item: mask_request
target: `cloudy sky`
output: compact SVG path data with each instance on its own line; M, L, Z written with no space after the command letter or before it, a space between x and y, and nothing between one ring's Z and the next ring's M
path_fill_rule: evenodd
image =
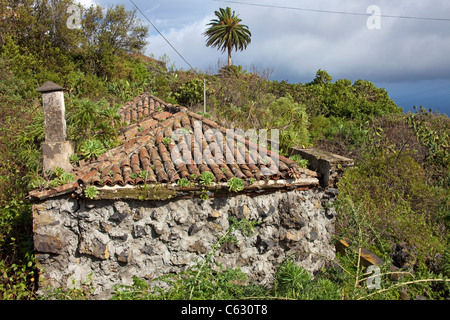
M190 65L203 71L216 72L218 65L226 65L226 53L222 54L216 49L206 47L204 33L208 22L215 18L214 11L229 6L236 12L252 33L251 43L245 51L232 53L233 64L243 66L248 70L271 71L271 80L285 80L292 83L305 83L313 80L318 69L326 70L334 79L367 80L387 90L391 98L406 111L416 104L450 115L450 1L446 0L282 0L245 0L229 1L207 0L132 0L189 64L184 61L155 29L150 26L149 44L146 49L146 54L159 58L165 54L177 69L189 69ZM104 6L123 4L130 10L135 8L130 0L79 0L88 4L95 3ZM374 4L382 17L375 17L373 11L368 11ZM148 24L148 20L139 13L143 23Z

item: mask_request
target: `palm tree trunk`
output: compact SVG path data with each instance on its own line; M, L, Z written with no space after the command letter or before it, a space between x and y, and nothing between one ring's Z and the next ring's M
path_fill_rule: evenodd
M231 54L232 50L232 46L230 46L232 45L228 46L228 66L231 66L232 64Z

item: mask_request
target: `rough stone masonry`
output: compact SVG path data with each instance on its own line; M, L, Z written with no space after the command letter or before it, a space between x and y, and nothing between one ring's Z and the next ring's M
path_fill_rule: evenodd
M206 255L221 236L225 234L230 225L230 217L258 222L253 235L247 236L239 231L235 231L237 242L223 245L214 258L226 267L240 267L250 280L255 280L262 284L270 285L277 267L287 257L292 255L300 266L311 272L318 271L335 257L334 247L330 243L334 232L335 212L331 205L335 197L335 189L314 188L306 190L279 191L267 194L243 194L226 197L211 198L207 200L196 198L159 201L73 199L68 195L52 198L33 204L34 243L42 281L39 291L44 292L49 284L53 287L75 287L86 281L92 281L95 290L94 297L98 299L110 298L115 285L131 285L133 276L150 279L169 273L177 273L195 264L198 259Z

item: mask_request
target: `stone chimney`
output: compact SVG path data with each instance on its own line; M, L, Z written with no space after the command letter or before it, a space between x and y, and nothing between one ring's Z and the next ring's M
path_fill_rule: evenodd
M69 160L70 155L74 153L74 149L72 141L67 140L65 110L63 90L65 89L50 81L48 81L36 90L42 93L44 118L45 140L42 146L43 156L43 170L54 170L55 167L62 167L66 172L70 172L73 168Z

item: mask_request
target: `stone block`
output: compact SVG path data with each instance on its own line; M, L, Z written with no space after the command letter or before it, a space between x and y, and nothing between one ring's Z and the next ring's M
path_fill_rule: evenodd
M281 233L280 234L280 239L281 241L292 242L297 242L301 241L304 237L303 232L302 230L288 230Z
M294 147L290 149L290 154L293 155L298 154L303 158L309 160L309 168L319 173L320 175L320 184L322 187L326 187L330 185L335 185L338 178L345 168L354 166L354 160L335 154L314 148L308 148L304 149L299 147Z
M94 235L86 239L86 238L82 239L79 248L80 253L87 254L95 257L102 260L106 260L109 259L110 255L108 248L108 245L105 238L97 237Z
M306 221L304 220L298 212L282 212L281 214L280 212L281 221L282 225L287 228L289 228L300 229L306 225Z
M196 241L188 247L188 250L191 251L196 252L200 254L203 254L207 252L207 249L202 241L196 240L198 241Z
M167 232L167 224L164 222L153 221L151 224L152 227L154 231L158 236L162 235Z
M117 256L117 260L120 262L124 263L128 263L130 257L129 252L129 251L125 249L126 250L121 251L120 253L116 254Z
M218 210L214 210L209 213L209 217L214 218L216 218L220 217L220 212Z
M188 230L188 235L190 236L194 235L200 231L202 227L200 227L196 224L192 224Z
M140 238L146 235L147 235L147 230L146 232L145 226L138 225L134 225L133 228L133 237L136 238Z
M70 155L74 153L74 146L72 141L59 141L57 142L45 142L42 144L43 162L43 167L44 171L49 170L53 171L55 167L61 167L64 171L69 172L73 171L73 167L69 160Z
M58 236L47 234L43 234L35 233L33 238L34 242L34 247L37 252L48 253L60 254L63 247L63 242Z

